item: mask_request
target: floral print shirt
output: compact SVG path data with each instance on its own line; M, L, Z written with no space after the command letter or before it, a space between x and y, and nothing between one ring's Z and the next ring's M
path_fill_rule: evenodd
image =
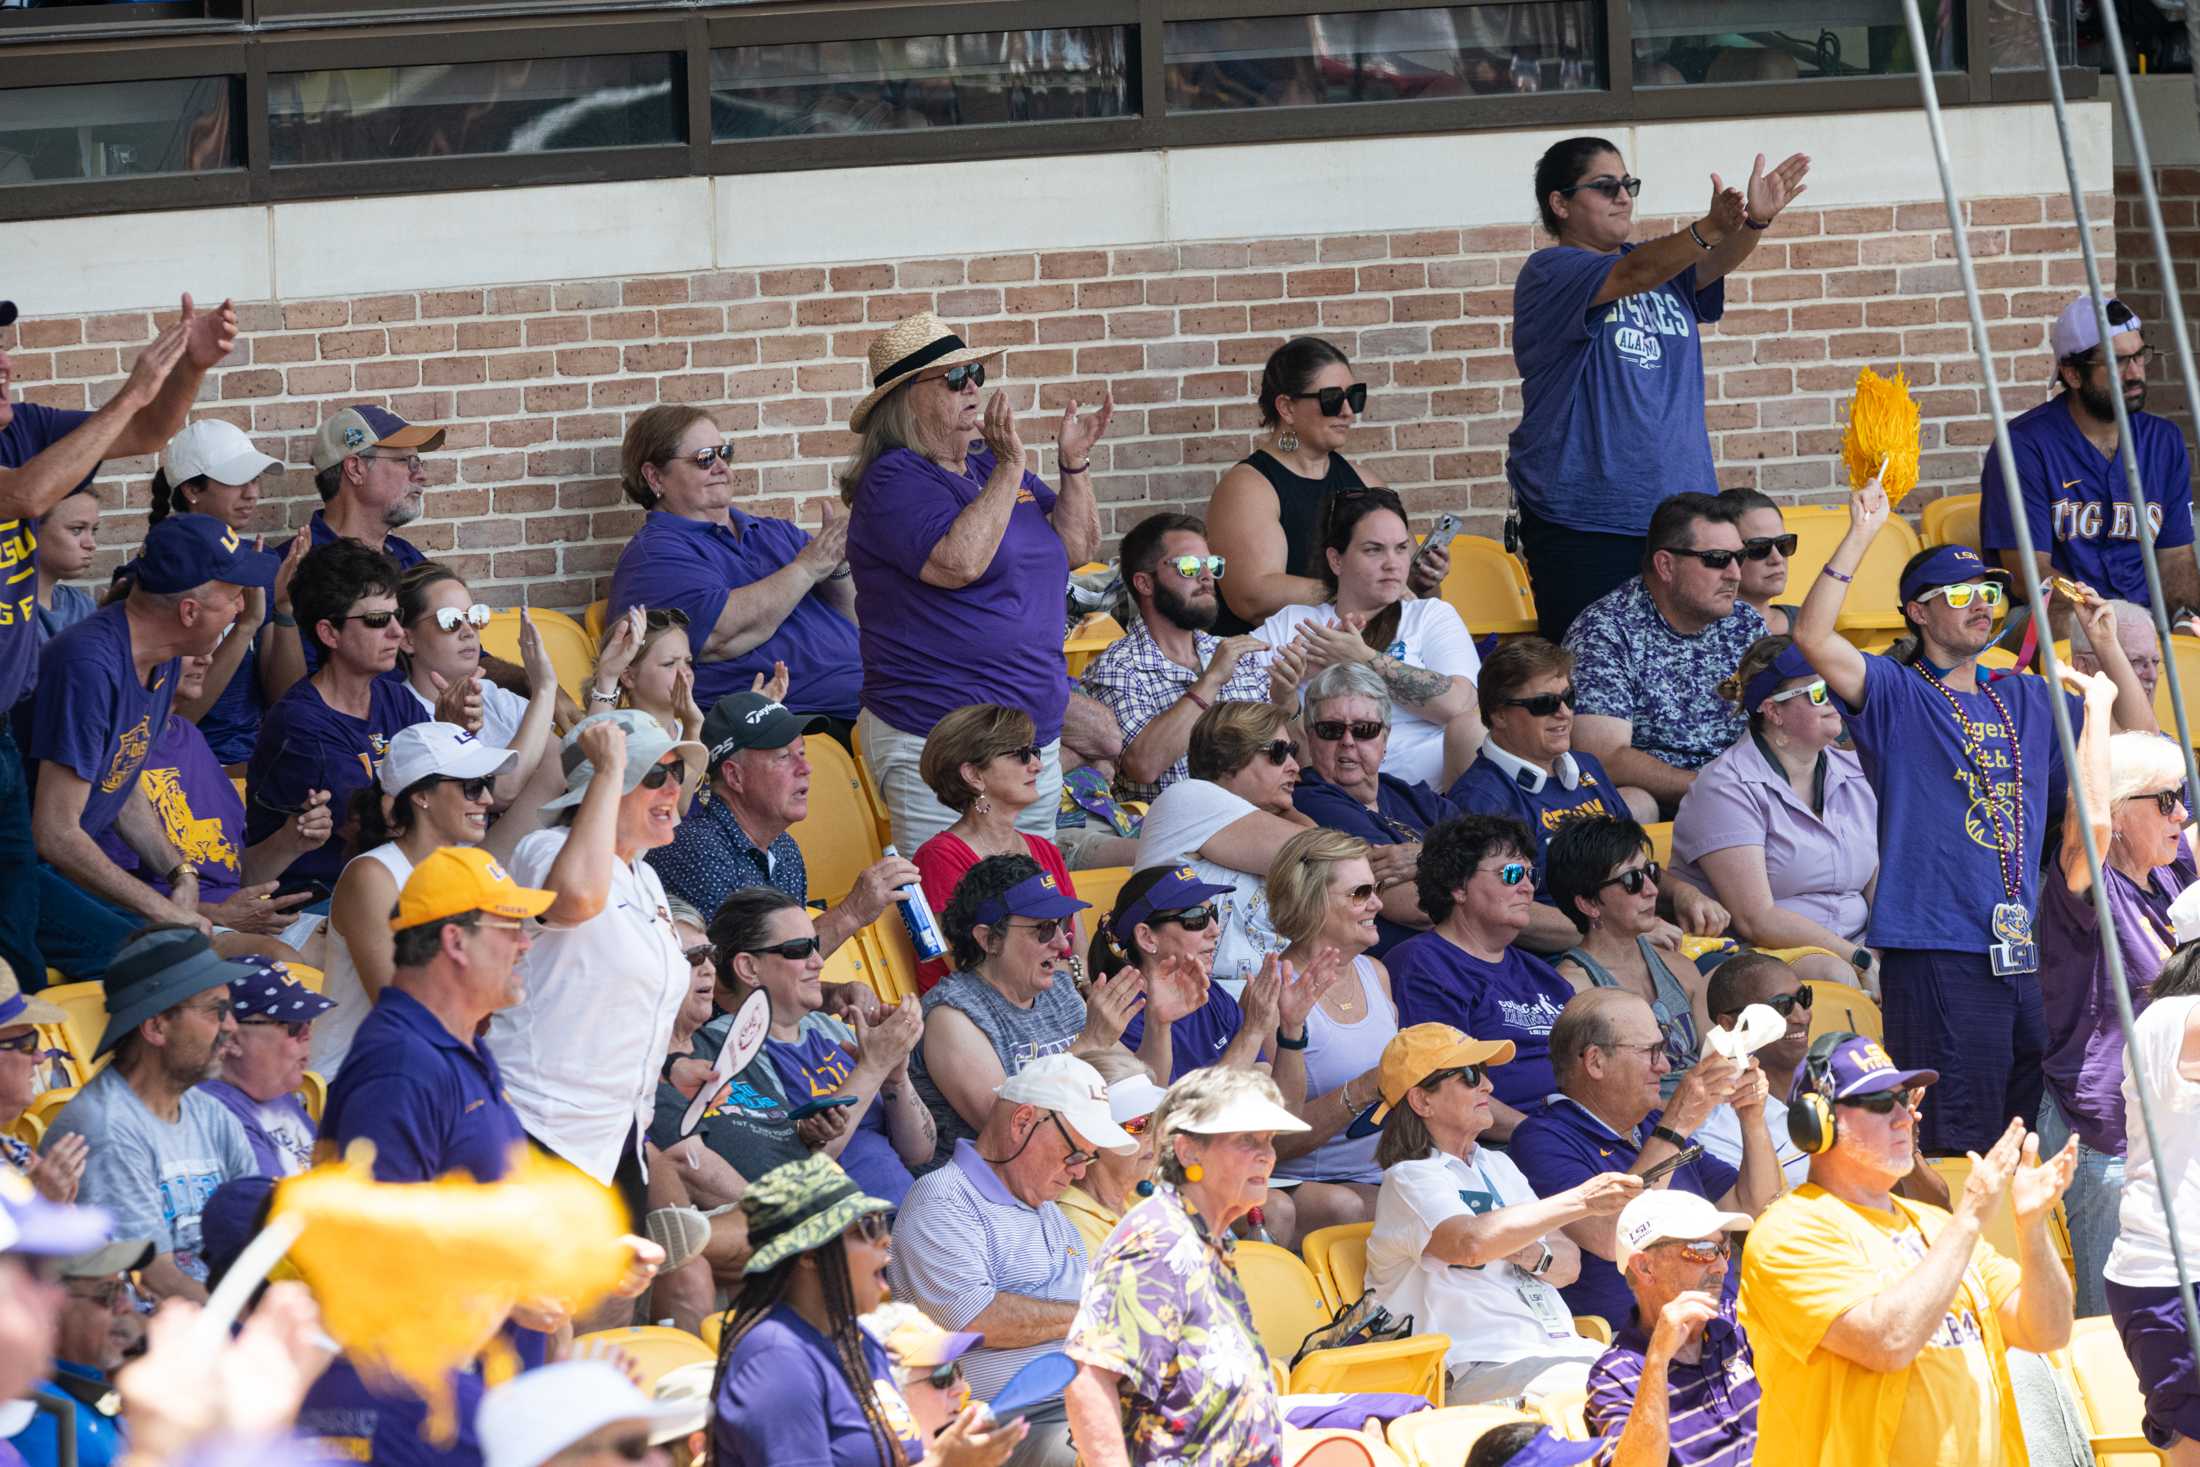
M1565 634L1564 646L1576 656L1577 713L1626 720L1632 725L1631 746L1679 769L1697 770L1731 747L1747 729L1746 716L1739 707L1716 696L1717 684L1734 674L1745 650L1768 630L1760 612L1737 599L1731 614L1695 635L1681 635L1665 621L1637 576L1584 609Z
M1268 1467L1279 1462L1283 1425L1269 1361L1253 1326L1251 1310L1232 1260L1205 1241L1177 1197L1165 1190L1127 1212L1090 1268L1082 1300L1064 1347L1073 1360L1120 1375L1125 1440L1132 1464L1185 1464L1189 1467Z

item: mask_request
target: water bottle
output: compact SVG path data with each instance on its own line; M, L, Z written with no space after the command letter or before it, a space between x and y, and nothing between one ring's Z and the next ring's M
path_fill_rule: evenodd
M908 931L915 951L921 961L942 957L947 952L947 943L920 884L912 882L897 889L896 902L900 915ZM892 845L886 845L883 855L890 858L899 856L898 850Z
M1248 1235L1251 1240L1274 1245L1276 1240L1265 1227L1263 1209L1256 1206L1248 1211L1247 1218L1249 1229Z

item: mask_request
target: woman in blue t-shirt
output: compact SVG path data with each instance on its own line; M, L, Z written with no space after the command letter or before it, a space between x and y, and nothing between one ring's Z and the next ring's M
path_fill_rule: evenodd
M1798 153L1768 173L1760 154L1744 189L1725 188L1713 173L1711 209L1679 233L1638 245L1632 241L1633 209L1643 181L1628 174L1616 146L1600 137L1573 137L1553 145L1538 162L1533 185L1543 226L1557 243L1532 254L1515 283L1514 355L1522 378L1522 419L1509 438L1507 473L1518 504L1519 530L1545 638L1557 643L1579 610L1638 573L1649 513L1660 500L1680 490L1717 491L1705 418L1699 326L1723 315L1723 278L1749 257L1762 233L1802 189L1810 159Z
M37 523L35 636L41 648L56 635L92 615L98 607L93 595L81 587L65 583L86 573L96 553L101 504L88 478L49 510Z

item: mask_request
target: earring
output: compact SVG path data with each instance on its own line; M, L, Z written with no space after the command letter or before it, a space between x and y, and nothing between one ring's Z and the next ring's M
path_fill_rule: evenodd
M1296 434L1289 426L1285 426L1279 434L1278 443L1279 448L1285 453L1294 453L1300 448L1300 441Z
M1183 1170L1184 1178L1189 1183L1197 1184L1204 1179L1204 1169L1198 1162L1185 1164Z
M1152 1197L1156 1189L1155 1184L1150 1180L1141 1180L1136 1185L1134 1190L1139 1197L1144 1198Z
M982 794L977 797L973 807L973 813L980 816L990 815L993 808L990 798Z

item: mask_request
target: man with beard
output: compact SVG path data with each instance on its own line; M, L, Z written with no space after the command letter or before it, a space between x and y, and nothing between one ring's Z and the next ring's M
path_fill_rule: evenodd
M2119 391L2128 414L2148 521L2154 534L2163 587L2174 618L2200 610L2200 557L2196 557L2188 452L2180 430L2167 419L2144 412L2147 368L2154 349L2145 344L2142 320L2118 299L2106 303L2113 334L2103 351L2094 301L2083 294L2064 310L2049 330L2059 393L2009 423L2009 435L2040 579L2054 573L2091 586L2103 596L2151 607L2136 517L2129 502L2126 464L2119 441L2116 400ZM2022 569L1998 456L1988 444L1981 481L1981 540L2012 573ZM2064 603L2050 609L2057 636L2067 635L2071 609Z
M1221 609L1217 587L1225 569L1222 558L1211 553L1201 519L1181 514L1163 513L1148 516L1124 535L1119 563L1139 616L1125 636L1097 655L1084 671L1082 691L1114 713L1124 740L1116 789L1122 798L1148 800L1187 775L1186 755L1191 729L1201 713L1218 701L1267 701L1271 698L1268 646L1254 636L1215 637L1211 632Z
M1917 1132L1926 1154L1986 1153L2011 1116L2034 1117L2042 1099L2045 1032L2034 925L2043 842L2054 819L2048 788L2065 777L2045 680L2027 675L1980 675L1976 658L1989 643L2010 573L1988 567L1969 546L1943 546L1919 553L1903 568L1898 592L1909 634L1885 656L1863 654L1834 628L1851 579L1891 510L1876 479L1851 495L1851 525L1795 617L1794 640L1836 699L1879 804L1880 892L1899 895L1874 904L1866 942L1880 952L1886 1044L1942 1076ZM2116 690L2112 716L2117 727L2154 730L2152 708L2116 638L2110 605L2090 595L2079 608L2097 657ZM2084 723L2085 700L2065 691L2073 731Z

